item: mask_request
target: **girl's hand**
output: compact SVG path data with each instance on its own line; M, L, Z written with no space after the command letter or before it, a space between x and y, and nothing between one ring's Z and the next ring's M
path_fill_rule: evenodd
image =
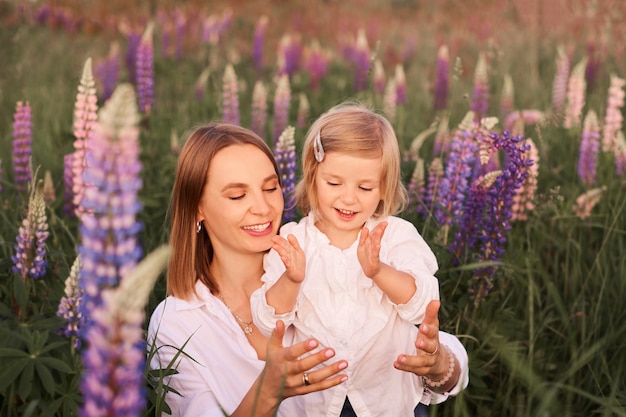
M362 229L357 249L357 256L365 275L372 279L377 275L381 268L381 265L379 256L380 252L382 238L388 223L386 222L381 222L370 232L366 227Z
M272 240L273 242L273 247L278 253L286 269L285 273L287 278L294 283L300 283L305 279L306 257L295 236L290 234L286 240L280 236L274 236Z
M260 378L265 378L264 385L268 383L268 388L273 389L278 398L285 398L322 390L338 385L348 379L347 375L338 373L347 367L347 362L343 360L322 367L313 371L310 370L335 356L335 351L329 347L308 355L304 355L319 347L319 343L313 338L284 348L282 342L285 329L284 323L279 320L268 342L266 365Z

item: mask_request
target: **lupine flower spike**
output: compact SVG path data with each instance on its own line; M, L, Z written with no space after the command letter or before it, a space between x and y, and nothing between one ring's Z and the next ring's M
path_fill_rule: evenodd
M535 206L534 201L538 183L539 169L539 155L538 150L531 138L526 138L525 142L529 147L527 153L521 157L527 160L532 161L532 165L526 167L528 173L521 186L516 192L513 198L512 214L511 221L522 221L528 219L528 212L533 210Z
M425 191L425 172L424 159L417 157L416 163L409 183L407 189L409 197L409 212L413 211L420 213L422 209L420 206L424 204L423 199Z
M232 124L239 125L239 110L238 87L238 80L232 64L228 63L226 66L223 77L223 95L222 99L223 113L223 120Z
M108 57L98 64L95 70L95 74L102 89L101 100L105 101L109 99L118 81L119 73L119 65L120 61L119 44L115 42L111 44Z
M431 162L428 168L427 187L422 199L423 204L417 206L417 211L425 218L432 213L434 207L438 204L437 197L440 184L444 174L444 169L441 157L436 157Z
M77 350L80 346L80 329L83 325L84 319L79 307L81 306L82 291L79 285L80 266L81 268L80 256L77 256L70 270L70 274L65 281L64 295L61 299L57 311L57 315L65 320L65 324L62 330L65 335L71 339L73 348Z
M120 84L115 90L111 98L100 111L98 123L95 127L87 157L88 165L84 175L86 181L94 186L87 188L83 202L86 212L81 215L79 252L82 264L80 282L84 295L81 307L85 317L90 317L95 307L100 305L102 289L116 286L123 275L135 266L143 251L136 240L142 225L135 219L141 208L137 195L142 185L139 175L141 168L139 157L139 115L134 90L130 84ZM85 329L90 325L88 320Z
M254 62L257 72L261 72L264 66L264 57L263 50L265 38L265 34L268 24L269 19L266 15L262 15L257 21L255 28L254 34L253 45L253 58Z
M253 88L252 101L252 115L251 130L262 138L266 138L267 109L267 91L264 84L261 80L257 80Z
M87 166L86 154L97 118L97 111L98 109L95 82L92 73L92 63L91 58L88 58L83 66L83 70L76 97L74 112L73 131L75 139L74 144L74 151L72 155L72 177L71 181L72 189L73 207L75 207L75 214L78 218L84 210L82 203L86 189L89 185L84 182L83 174Z
M76 216L76 208L73 203L73 163L74 153L64 155L63 166L63 212L69 217Z
M487 61L484 53L480 53L478 59L475 69L474 76L474 86L472 103L471 108L475 115L475 121L479 121L486 116L488 108L489 90L488 76Z
M576 203L574 207L574 212L576 216L583 220L589 217L593 209L600 201L607 189L606 185L601 187L592 189L586 192L581 195L576 199Z
M102 304L93 310L90 318L93 322L87 333L88 346L83 354L84 370L80 386L83 400L80 415L85 417L106 416L139 416L146 405L146 394L143 385L145 362L145 347L143 327L145 315L145 307L156 280L164 268L170 255L170 249L163 245L150 254L137 266L124 272L119 287L102 290Z
M580 146L580 152L578 162L577 172L580 179L583 184L589 186L595 184L597 171L597 163L600 146L600 130L596 113L590 109L585 118Z
M43 192L44 202L48 205L52 204L56 199L56 194L52 177L50 170L46 170L44 175L43 188Z
M304 128L306 125L309 116L310 106L309 102L305 93L299 93L299 104L297 116L297 122L296 124L298 128Z
M154 101L154 68L153 37L154 23L151 22L145 30L143 34L137 50L136 62L137 80L137 93L139 104L139 110L146 115L150 116Z
M15 246L15 254L12 256L13 266L12 270L20 275L23 281L28 278L37 279L42 278L45 274L47 265L45 244L49 234L43 194L43 182L41 179L37 184L33 184L29 200L27 213L18 231L17 242Z
M624 100L625 94L623 89L626 82L625 80L612 74L608 95L608 99L602 135L602 152L609 152L613 150L616 142L616 133L621 130L623 122L623 118L621 109L624 105Z
M320 82L323 77L327 73L329 64L331 60L331 54L323 50L317 40L314 40L307 52L305 63L306 68L309 74L310 82L310 88L313 90L319 90Z
M205 93L210 73L210 68L208 65L201 73L196 81L194 88L196 100L199 102L203 102L205 97Z
M543 111L532 109L528 109L511 112L506 118L504 122L504 130L512 130L518 121L523 125L529 125L533 124L542 123L545 119L545 115Z
M180 139L178 135L174 129L171 130L170 139L170 152L175 155L179 155L181 148Z
M505 120L507 116L513 112L514 106L514 88L512 78L509 74L505 74L504 81L501 95L500 104L500 116L501 120Z
M586 87L585 74L586 58L585 58L575 66L569 78L567 92L567 99L565 112L565 116L563 124L564 128L571 128L580 126L581 122L581 115L585 102L585 95Z
M616 167L616 174L623 177L626 173L626 140L622 131L618 131L616 137L616 141L614 150Z
M407 92L406 77L403 66L401 64L397 64L395 70L395 74L394 78L396 94L396 105L401 105L406 104L407 98Z
M288 74L284 74L279 77L274 99L274 113L273 138L275 144L279 137L286 128L288 124L288 120L291 95L291 89Z
M367 38L364 30L360 29L358 32L355 46L353 59L355 66L354 89L356 91L364 91L367 87L367 82L370 65L370 50Z
M449 56L448 47L445 45L441 45L438 50L437 57L436 74L436 78L434 90L434 109L436 112L444 110L447 108L448 93L449 87Z
M395 83L395 79L390 79L387 84L386 87L383 100L383 109L385 114L389 121L393 123L396 119L397 101L397 92Z
M449 124L448 115L444 112L440 120L435 138L435 142L433 148L433 155L439 156L443 153L447 153L449 145L450 137Z
M373 77L373 81L374 91L379 94L384 94L385 91L386 81L385 73L383 65L379 58L374 61Z
M297 164L296 159L294 135L295 131L294 126L288 126L279 137L274 152L277 163L282 184L282 190L285 203L285 210L283 214L283 221L287 222L295 219L295 202L293 194L295 188Z
M17 101L13 125L12 157L14 177L15 184L18 191L25 191L27 186L31 182L32 176L31 170L32 140L31 111L30 104L27 102Z
M278 75L288 75L288 77L292 77L296 71L300 68L300 62L302 54L302 46L300 36L293 34L285 34L281 39L279 44L278 59Z
M570 67L570 58L563 47L559 47L557 50L556 71L553 83L552 96L552 107L554 112L557 117L562 117L564 111L564 107L566 99L568 82Z

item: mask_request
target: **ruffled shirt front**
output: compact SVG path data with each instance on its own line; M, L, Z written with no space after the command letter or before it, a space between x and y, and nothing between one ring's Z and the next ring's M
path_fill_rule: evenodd
M275 251L271 250L264 260L265 274L262 278L264 285L251 296L252 315L258 328L266 334L270 334L278 318L295 327L294 339L284 341L286 345L313 337L319 340L321 347L333 347L337 356L331 360L346 359L350 365L345 371L349 377L348 381L333 388L303 396L306 415L335 417L339 415L347 395L358 416L412 416L414 407L422 399L423 389L421 379L413 374L396 370L392 364L399 354L415 354L416 326L423 319L426 306L432 299L439 299L438 282L434 275L437 270L437 261L432 251L410 222L394 217L368 221L366 226L371 230L383 219L388 222L381 244L380 257L381 261L414 277L417 290L406 304L399 305L392 302L363 272L357 257L358 238L351 247L343 250L331 245L328 238L315 226L313 213L299 222L286 224L281 229L281 236L294 235L306 254L306 273L294 310L278 316L272 307L267 304L265 294L284 272L284 265ZM281 409L290 414L287 403Z

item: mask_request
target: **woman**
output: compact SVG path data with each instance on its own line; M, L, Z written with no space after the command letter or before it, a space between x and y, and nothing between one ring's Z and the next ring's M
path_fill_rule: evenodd
M152 368L165 368L174 360L177 373L164 382L180 394L168 393L166 400L174 416L269 416L274 414L282 401L299 402L296 396L329 388L347 381L347 361L327 362L334 357L334 349L328 348L317 351L318 341L312 339L283 348L284 325L279 321L269 340L261 334L251 321L250 294L261 286L263 256L272 245L272 237L278 232L284 204L276 165L272 153L263 140L247 129L227 124L210 124L193 130L181 151L172 194L170 243L173 251L167 274L168 297L154 310L149 327L149 342L158 350L151 364ZM394 367L439 380L450 370L447 349L439 349L439 336L435 305L416 341L417 355L400 355ZM459 363L449 380L458 381L457 388L462 389L465 383L460 371L467 369L466 363Z

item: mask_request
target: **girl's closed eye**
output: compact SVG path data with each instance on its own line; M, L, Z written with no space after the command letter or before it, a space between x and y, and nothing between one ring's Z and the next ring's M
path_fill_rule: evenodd
M374 189L370 187L360 186L359 188L364 191L371 191Z
M341 184L335 182L327 181L327 184L331 186L337 186Z

